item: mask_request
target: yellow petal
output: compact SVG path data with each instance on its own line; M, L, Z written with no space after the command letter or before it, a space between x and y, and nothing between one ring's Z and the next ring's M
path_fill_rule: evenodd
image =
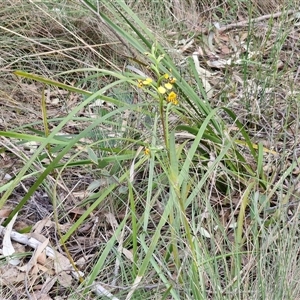
M146 155L150 155L150 149L149 148L145 148L144 151L145 156Z
M152 79L150 78L145 78L147 79L143 81L144 86L145 85L148 85L152 83Z
M138 87L141 88L143 87L143 83L142 80L138 80Z
M171 90L173 86L172 85L171 83L166 83L165 86L166 89Z
M179 104L178 103L177 95L176 93L172 91L167 97L167 101L173 103L175 105Z
M160 86L159 88L158 86L158 92L162 94L163 94L167 91L166 90L164 87Z

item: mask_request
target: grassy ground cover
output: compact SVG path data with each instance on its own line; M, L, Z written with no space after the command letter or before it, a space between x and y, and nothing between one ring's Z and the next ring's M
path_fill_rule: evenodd
M300 80L299 27L300 13L298 0L247 1L129 1L94 1L90 0L56 1L10 0L0 4L0 93L0 193L1 239L0 274L2 299L232 299L299 299L299 200L300 195L299 170L299 92Z

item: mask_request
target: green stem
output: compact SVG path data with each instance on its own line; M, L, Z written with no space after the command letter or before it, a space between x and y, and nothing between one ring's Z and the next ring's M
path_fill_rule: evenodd
M163 108L164 102L164 98L161 96L159 96L160 106L160 117L162 122L163 134L165 145L167 150L169 149L168 144L166 129L166 127L164 115L164 106Z

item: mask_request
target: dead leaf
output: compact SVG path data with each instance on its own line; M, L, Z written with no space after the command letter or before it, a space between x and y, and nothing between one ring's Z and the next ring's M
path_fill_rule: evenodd
M225 68L229 65L231 64L231 60L230 59L228 60L222 59L218 59L216 60L209 60L207 61L207 65L213 68L221 69Z
M30 271L36 266L40 255L42 255L43 252L47 246L49 242L49 239L46 239L43 243L38 245L35 251L34 251L32 256L29 262L23 266L18 268L20 270L25 272L29 272ZM44 258L44 262L45 264L45 260ZM45 253L44 254L45 256ZM34 271L33 272L34 274Z
M228 42L230 39L228 35L226 34L219 33L218 35L218 39L224 42Z
M88 194L89 193L85 190L81 190L83 191L73 192L72 193L72 194L74 197L80 199L78 200L82 200L86 198Z
M106 213L105 216L107 221L111 226L115 231L118 226L119 225L115 217L112 213Z
M43 235L39 233L35 232L32 232L30 235L31 237L38 241L42 243L46 240L48 239Z
M15 250L12 244L10 234L11 236L12 229L15 221L17 217L17 214L16 214L9 223L6 228L6 230L5 234L3 238L3 244L2 251L4 256L10 256L14 254L15 252ZM20 264L20 260L18 258L14 258L12 259L8 259L8 263L12 265L16 266Z
M15 242L13 241L12 243L16 253L24 253L26 252L26 248L25 245L21 244L17 242Z
M84 234L86 235L89 231L90 233L91 227L92 229L93 224L89 222L87 222L85 223L79 227L78 231L80 234Z
M228 55L229 54L232 52L230 48L228 46L224 45L223 46L222 44L221 49L222 54Z
M1 285L5 285L10 284L10 285L22 282L25 280L26 276L27 275L23 272L21 272L16 268L9 265L6 265L6 270L1 269L0 274L0 281ZM3 273L1 272L4 271Z
M66 288L68 288L72 286L72 276L69 274L65 272L61 272L61 273L57 275L57 280L58 280L60 285Z
M54 261L54 265L55 271L57 275L57 278L60 284L66 288L71 286L72 284L72 276L65 271L68 271L73 270L72 266L69 260L61 254L57 252L56 251Z
M210 51L214 53L216 52L214 48L213 42L215 35L214 31L210 31L208 36L207 39L207 43Z
M43 265L38 264L39 269L44 273L45 273L51 276L55 275L54 268L54 266L51 261L51 264L49 259L47 262L47 267Z
M192 40L186 41L188 42L183 45L185 46L180 47L179 51L182 53L186 52L187 51L191 48L192 48L194 43L194 39L190 39Z
M86 267L87 261L95 256L95 254L88 254L90 255L85 255L79 258L76 262L76 266L81 269L84 269Z
M244 31L240 37L240 42L242 42L247 39L248 35L248 34L247 30L245 33Z
M13 209L10 207L5 207L5 206L1 209L0 210L0 218L7 218L12 211Z
M43 284L41 290L40 290L42 294L48 294L50 290L51 290L53 286L56 282L56 278L55 277L49 278L51 277L47 277L45 282Z
M49 217L48 217L44 218L45 219L39 221L33 226L32 231L36 233L36 234L40 234L44 228L45 227L51 227L53 226L53 222L51 221Z
M204 56L204 52L202 48L203 47L198 46L198 50L196 51L198 54L198 55L203 57Z
M212 77L212 73L209 71L201 67L200 66L197 52L194 52L192 57L193 57L194 62L196 70L201 80L208 99L211 99L213 95L213 91L212 87L207 79L208 78Z
M46 294L41 292L42 291L37 291L32 294L31 295L31 299L42 300L52 300L52 298Z
M30 153L34 153L39 146L39 143L38 143L34 141L29 141L31 142L27 142L23 144L23 146L25 150L29 150Z
M83 215L86 211L86 209L78 207L76 207L72 208L70 211L69 209L69 213L71 213L77 215Z
M199 229L199 233L203 236L207 238L211 238L211 235L210 234L205 228L201 227Z
M37 258L37 262L42 265L45 265L47 260L46 261L46 256L45 252L41 252Z
M71 264L68 259L61 254L57 252L55 252L54 262L55 270L57 274L63 271L69 270L73 269L72 268Z
M134 260L133 255L131 251L125 248L122 248L122 252L126 257L128 259L132 262L134 262Z

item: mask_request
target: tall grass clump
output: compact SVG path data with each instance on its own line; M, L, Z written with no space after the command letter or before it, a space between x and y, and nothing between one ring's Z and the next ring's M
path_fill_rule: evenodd
M30 177L35 179L3 223L5 227L30 201L42 188L51 198L58 248L68 256L75 270L81 275L77 261L81 255L70 250L84 234L84 226L96 224L93 228L101 238L96 245L90 245L93 254L75 288L66 292L75 299L86 299L96 293L112 299L264 299L297 299L299 292L296 279L299 274L298 261L298 178L299 160L295 151L292 157L285 154L290 135L298 131L297 120L299 95L291 93L279 101L285 105L284 113L275 109L277 102L275 86L289 84L291 92L297 83L283 82L282 78L289 72L287 67L277 67L290 32L282 27L274 33L275 19L270 18L266 34L261 38L251 33L257 29L249 20L243 38L244 51L236 61L223 65L225 77L214 98L210 96L205 79L200 76L199 67L191 56L185 60L185 73L180 66L177 55L171 48L162 33L152 30L151 20L143 20L144 9L166 16L160 26L166 26L180 15L180 11L169 2L148 4L144 1L97 1L81 0L68 12L73 17L95 18L103 30L113 41L105 41L113 53L107 58L109 51L103 55L88 44L78 46L82 52L85 46L102 64L92 64L78 57L52 76L33 71L29 62L27 68L17 67L13 74L27 83L35 82L41 86L41 121L17 128L0 132L3 139L2 151L9 151L21 160L21 167L13 178L0 188L0 208L9 202L16 188ZM62 90L81 99L76 105L68 107L64 116L48 118L46 92L49 88ZM237 1L229 1L223 7L220 3L211 18L230 12L230 7L236 12L253 12L250 19L260 13L255 4L246 7ZM79 199L67 200L73 191L72 174L81 171L90 182ZM79 43L84 41L61 16L57 19L49 13L54 23L59 24ZM278 122L278 114L285 115L294 112L293 121L284 118L281 131L267 126ZM37 143L35 150L28 156L18 148L28 141ZM202 47L212 48L211 40L205 40L204 35L198 39ZM75 124L78 129L68 135L65 131L68 124ZM197 10L210 4L187 1ZM48 12L47 3L37 7L43 12ZM95 288L97 282L101 282L106 288L102 290ZM288 19L291 14L282 12L282 20ZM263 54L272 42L272 51ZM178 22L178 32L186 26ZM188 29L199 27L196 21ZM282 144L280 150L273 142ZM174 0L184 7L184 2ZM235 16L228 14L229 21ZM65 51L56 49L54 53Z

